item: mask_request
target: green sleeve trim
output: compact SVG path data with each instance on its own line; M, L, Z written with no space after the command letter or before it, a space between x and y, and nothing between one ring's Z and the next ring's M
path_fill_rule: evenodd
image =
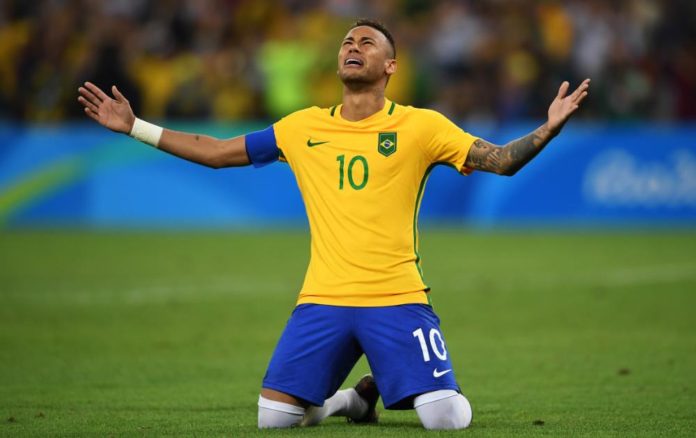
M415 264L422 281L425 283L421 266L421 258L418 249L418 218L422 199L426 183L433 169L438 165L448 165L453 168L456 167L445 161L439 161L431 164L426 170L421 180L415 204L413 220L413 232L414 252L416 257ZM430 290L430 289L426 284L426 290Z

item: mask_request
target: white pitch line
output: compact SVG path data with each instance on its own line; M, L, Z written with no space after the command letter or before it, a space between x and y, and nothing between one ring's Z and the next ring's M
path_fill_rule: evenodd
M174 298L180 299L203 300L207 298L216 298L230 296L252 295L257 294L261 295L270 293L274 294L281 293L293 294L298 293L293 288L279 281L272 281L244 278L229 277L184 284L163 284L126 289L112 297L115 299L122 300L129 304L141 304L163 302Z
M594 270L583 272L526 272L510 278L495 278L482 275L473 277L473 287L480 288L492 287L496 289L507 290L517 290L521 287L529 289L550 288L556 289L565 287L569 284L588 287L625 287L645 285L659 285L691 280L696 280L696 264L690 263L654 265L624 267L602 270ZM440 283L439 289L465 290L472 285L464 286L452 277Z
M631 286L649 284L666 284L691 279L696 279L696 266L692 264L672 264L668 265L654 265L639 267L626 268L607 273L598 279L605 285L614 286Z

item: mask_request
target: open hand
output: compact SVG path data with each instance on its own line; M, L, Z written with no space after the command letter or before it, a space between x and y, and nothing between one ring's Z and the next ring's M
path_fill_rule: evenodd
M585 79L573 93L567 96L566 95L569 88L569 82L565 81L561 84L557 95L551 104L548 111L548 120L547 124L549 129L554 135L557 134L570 117L579 107L581 103L588 94L590 79Z
M79 94L78 101L84 106L84 110L87 115L102 125L114 131L129 134L135 121L135 116L128 101L115 86L112 86L112 92L115 98L111 98L98 87L90 82L85 82L84 86L78 88Z

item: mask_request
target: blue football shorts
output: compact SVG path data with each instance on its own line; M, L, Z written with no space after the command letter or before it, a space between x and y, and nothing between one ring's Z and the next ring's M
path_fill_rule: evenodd
M319 406L339 389L360 357L365 353L386 409L411 409L413 397L423 393L445 389L459 390L444 339L439 327L439 319L429 305L413 304L383 307L349 307L312 304L302 304L295 308L277 345L263 381L263 387L285 393Z

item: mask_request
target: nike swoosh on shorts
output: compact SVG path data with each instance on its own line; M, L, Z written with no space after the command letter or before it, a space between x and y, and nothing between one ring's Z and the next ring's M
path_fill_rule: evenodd
M452 369L442 370L444 371L438 371L437 368L433 370L433 376L434 378L438 378L452 371Z

